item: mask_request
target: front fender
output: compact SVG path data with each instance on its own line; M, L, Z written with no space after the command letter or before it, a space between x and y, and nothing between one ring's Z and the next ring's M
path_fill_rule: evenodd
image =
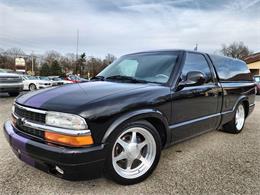
M109 127L105 133L102 140L102 143L106 143L107 140L111 133L119 126L127 121L145 120L147 118L155 118L160 120L163 124L165 128L167 137L166 140L166 144L168 141L169 138L170 140L170 134L168 122L165 116L160 111L153 109L142 109L144 110L139 110L127 113L116 119Z

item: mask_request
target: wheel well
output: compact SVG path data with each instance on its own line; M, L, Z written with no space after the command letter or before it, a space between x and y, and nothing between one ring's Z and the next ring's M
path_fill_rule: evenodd
M144 118L144 120L147 120L149 122L155 127L159 134L161 139L162 144L162 148L166 143L167 137L166 129L164 124L161 120L157 118L152 117L150 118Z
M246 114L245 112L247 118L248 115L249 109L249 104L248 100L243 100L242 102L244 106L245 110Z

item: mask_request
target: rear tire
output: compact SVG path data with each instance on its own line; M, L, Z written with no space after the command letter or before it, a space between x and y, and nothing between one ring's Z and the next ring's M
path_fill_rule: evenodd
M9 92L8 94L10 95L8 96L15 97L19 95L19 92Z
M243 129L245 122L246 114L245 110L245 106L241 101L237 106L235 112L234 118L229 122L223 126L223 131L231 133L236 134L240 133Z
M123 185L130 185L138 183L144 180L149 176L150 176L156 167L159 161L161 152L161 141L160 136L157 131L153 125L146 121L138 121L136 122L131 122L125 125L121 126L114 131L108 139L109 144L110 143L108 156L106 162L105 171L105 175L116 182Z

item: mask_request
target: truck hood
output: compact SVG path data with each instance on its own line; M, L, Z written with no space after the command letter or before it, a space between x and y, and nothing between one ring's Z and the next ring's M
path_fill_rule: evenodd
M77 112L77 110L80 110L81 106L85 105L111 95L114 95L123 93L125 94L129 91L135 90L139 88L143 88L148 86L148 84L119 83L115 82L97 81L93 82L79 83L66 85L59 87L40 90L33 92L28 93L17 98L16 103L26 106L34 108L39 108L39 109L55 111L73 113Z

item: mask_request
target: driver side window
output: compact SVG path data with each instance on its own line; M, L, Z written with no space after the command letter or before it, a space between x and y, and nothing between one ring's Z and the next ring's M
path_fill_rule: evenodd
M193 71L199 71L203 73L206 77L206 83L212 82L213 81L212 76L212 74L208 64L205 58L202 54L191 53L187 53L185 62L183 66L182 73L182 79L185 79L188 72Z

